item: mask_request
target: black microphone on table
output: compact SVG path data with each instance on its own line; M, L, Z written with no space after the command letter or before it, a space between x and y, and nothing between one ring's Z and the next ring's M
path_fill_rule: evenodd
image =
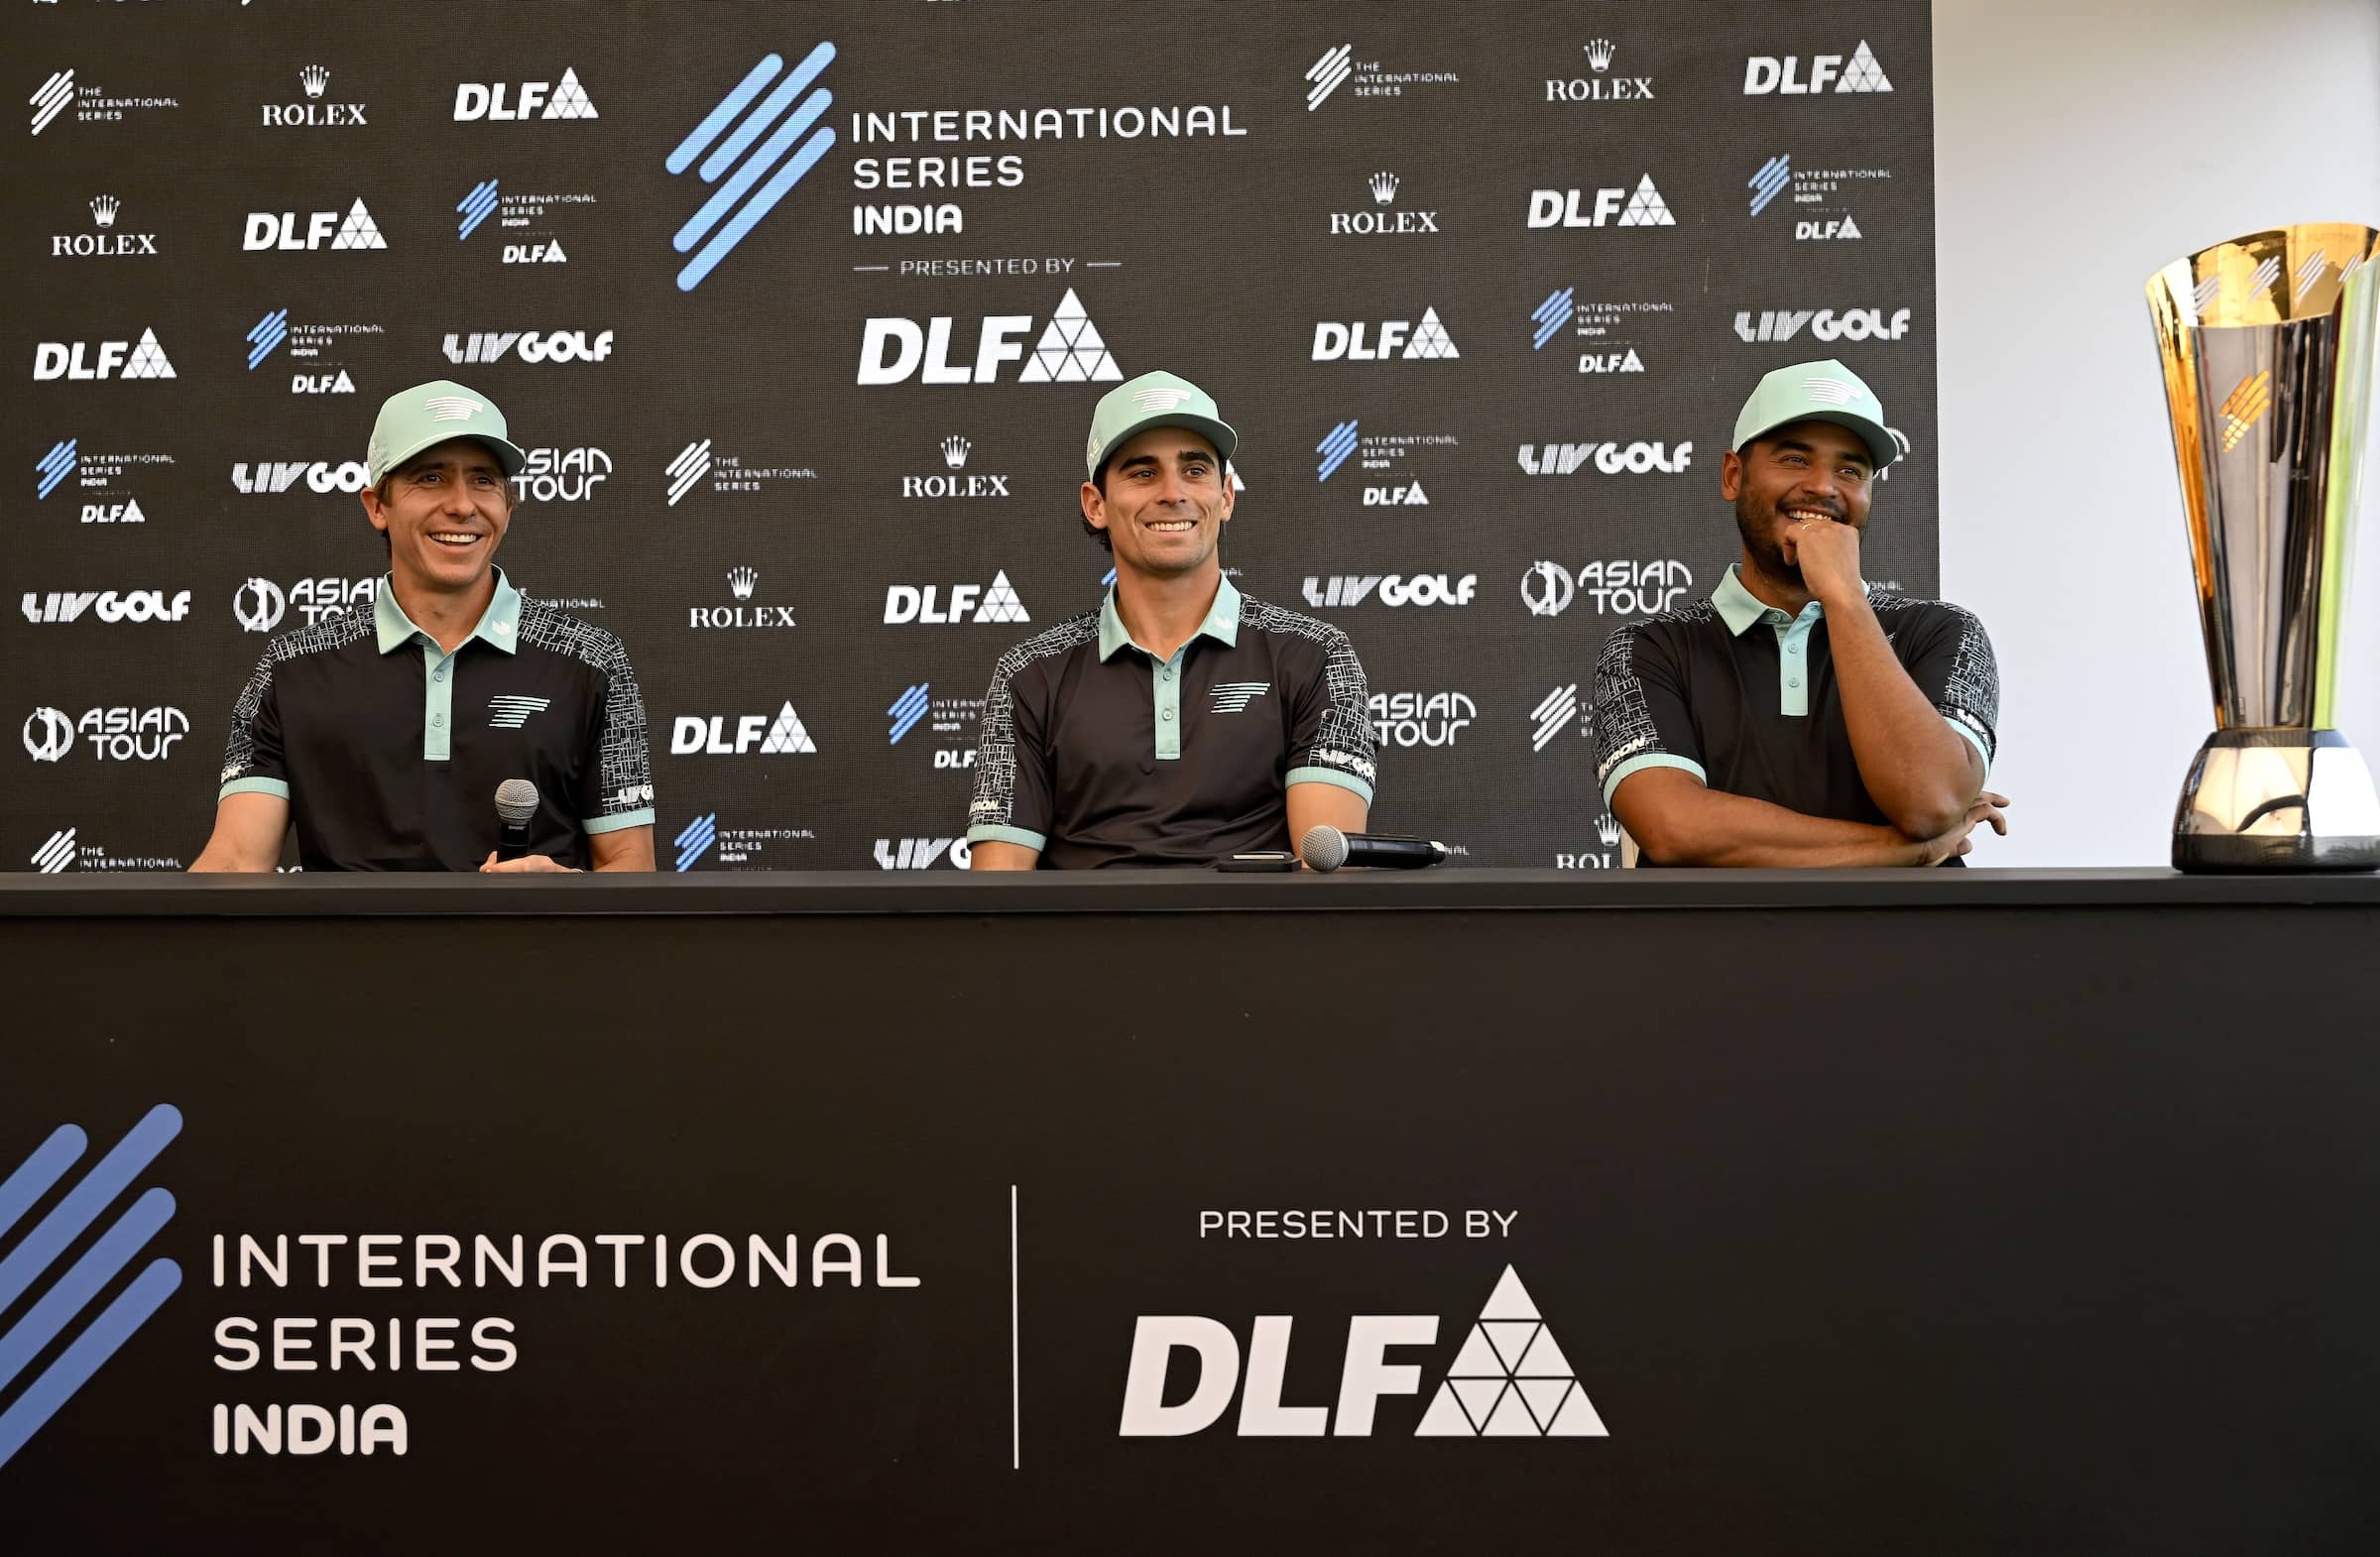
M499 862L522 859L531 853L529 827L537 809L539 797L536 784L523 778L504 780L495 791L494 802L500 828L500 841L496 852Z
M1450 858L1452 851L1441 843L1417 838L1346 832L1330 824L1320 824L1306 831L1299 850L1306 865L1317 873L1330 873L1344 866L1377 869L1420 869L1440 864Z

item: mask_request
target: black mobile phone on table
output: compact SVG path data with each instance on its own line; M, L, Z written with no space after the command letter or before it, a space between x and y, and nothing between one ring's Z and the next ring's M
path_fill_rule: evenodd
M1218 871L1238 873L1294 871L1299 868L1299 858L1295 853L1288 851L1254 851L1236 854L1216 861L1214 867Z

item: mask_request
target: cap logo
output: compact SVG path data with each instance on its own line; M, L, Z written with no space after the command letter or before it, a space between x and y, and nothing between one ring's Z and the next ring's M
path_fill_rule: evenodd
M1177 408L1186 401L1193 398L1193 391L1156 387L1135 391L1132 398L1144 411L1169 412Z
M468 420L486 409L485 404L476 400L460 397L433 397L423 403L432 422Z
M1857 391L1851 386L1843 382L1824 378L1810 378L1804 380L1804 389L1812 400L1833 405L1848 405L1857 395Z

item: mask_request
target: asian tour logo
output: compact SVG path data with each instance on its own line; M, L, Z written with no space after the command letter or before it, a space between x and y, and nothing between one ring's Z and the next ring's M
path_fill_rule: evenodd
M182 1130L178 1109L162 1104L151 1110L26 1232L0 1249L0 1314L47 1279L47 1284L0 1338L0 1469L74 1396L180 1285L181 1269L171 1258L152 1258L92 1316L85 1315L174 1216L177 1206L171 1191L154 1186L134 1197L62 1272L56 1269ZM58 1128L0 1184L0 1240L8 1235L65 1176L89 1148L85 1131L68 1123ZM9 1398L7 1393L32 1364L63 1336L53 1360Z
M1239 1395L1237 1436L1270 1438L1372 1437L1381 1399L1421 1392L1421 1367L1387 1360L1390 1349L1435 1346L1441 1322L1436 1314L1355 1314L1349 1320L1336 1404L1284 1404L1282 1397L1294 1318L1282 1314L1255 1315L1248 1335L1244 1391L1241 1337L1219 1320L1195 1315L1142 1315L1135 1321L1118 1436L1182 1438L1221 1422ZM1413 1430L1414 1438L1603 1438L1609 1431L1516 1271L1507 1264ZM1190 1354L1194 1385L1188 1398L1170 1405L1165 1399L1167 1376L1177 1351Z
M835 128L821 122L834 99L824 87L804 93L837 56L835 44L822 41L787 74L780 55L768 53L671 152L664 163L671 176L695 169L703 183L718 187L674 233L671 246L678 254L691 256L675 276L679 292L692 292L837 144Z

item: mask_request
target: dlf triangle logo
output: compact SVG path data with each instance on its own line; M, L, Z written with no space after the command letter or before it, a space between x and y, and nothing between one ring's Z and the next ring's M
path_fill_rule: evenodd
M1204 1432L1235 1416L1234 1431L1241 1438L1367 1438L1374 1436L1381 1401L1393 1396L1419 1396L1425 1388L1422 1367L1395 1354L1441 1344L1440 1317L1406 1312L1351 1314L1342 1333L1287 1314L1257 1314L1244 1333L1212 1317L1181 1314L1140 1315L1134 1327L1118 1426L1125 1438L1182 1437ZM1418 1438L1608 1438L1607 1428L1516 1272L1507 1264L1412 1434ZM1337 1388L1326 1393L1310 1380L1300 1401L1288 1393L1291 1339L1339 1363Z
M1606 1437L1608 1431L1513 1268L1507 1266L1416 1431L1416 1437Z
M1076 382L1121 380L1121 374L1104 343L1096 324L1088 317L1074 290L1068 289L1020 375L1022 382Z
M818 749L788 699L782 705L761 747L763 755L792 755L815 754Z

